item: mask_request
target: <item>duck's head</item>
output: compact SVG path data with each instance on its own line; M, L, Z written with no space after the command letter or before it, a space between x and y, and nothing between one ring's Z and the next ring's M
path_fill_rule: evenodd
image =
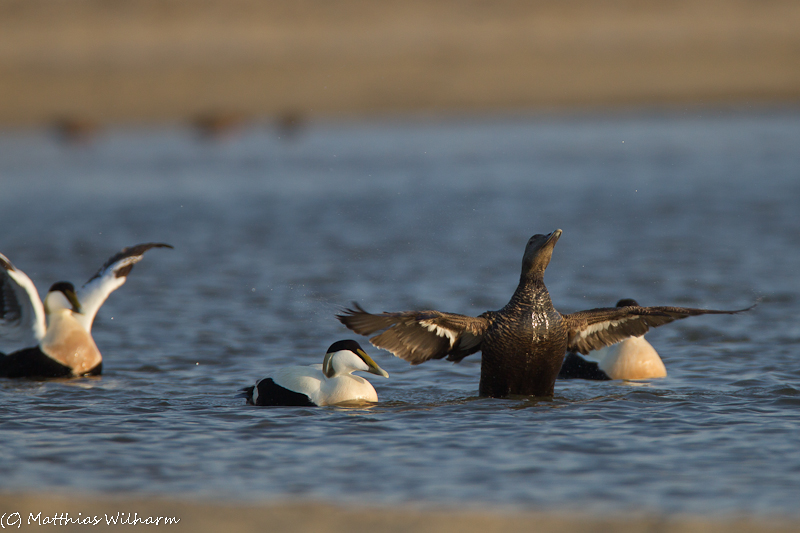
M337 375L346 374L356 371L363 371L389 378L388 373L378 366L373 360L360 346L355 340L344 340L333 343L328 349L323 362L323 372L326 377L330 378Z
M558 229L548 235L537 234L531 237L527 243L523 258L522 273L523 278L539 277L543 276L544 272L548 265L551 259L553 248L560 237L562 233L562 229Z
M633 306L638 307L639 305L637 301L633 299L621 299L616 303L616 307L626 307Z
M55 283L51 286L44 300L44 306L46 314L53 314L59 311L65 310L69 310L76 313L82 313L82 308L72 283L63 281Z

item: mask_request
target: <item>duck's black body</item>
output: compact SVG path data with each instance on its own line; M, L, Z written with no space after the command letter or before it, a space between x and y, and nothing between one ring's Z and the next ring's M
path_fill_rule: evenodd
M38 346L17 351L10 354L0 354L0 377L15 378L46 378L75 377L71 368L56 361L42 352ZM102 363L100 363L84 375L100 375L102 370Z
M369 340L376 346L385 349L413 364L444 358L456 362L477 351L483 352L479 392L482 396L503 397L512 395L553 396L555 383L568 349L583 354L615 343L632 336L640 336L650 329L682 318L704 314L734 314L745 310L722 311L675 307L643 307L633 304L612 308L601 308L561 315L553 306L543 278L555 245L562 232L557 230L549 235L535 235L528 241L523 258L520 282L509 303L498 311L490 311L474 317L430 310L375 314L368 313L356 303L337 317L345 326L362 335L383 331Z
M544 284L522 280L509 303L502 310L482 314L490 323L483 337L481 371L479 390L481 396L502 397L510 395L552 395L555 380L562 363L567 344L567 334L563 319L553 306L548 292Z
M270 378L261 379L255 386L250 386L242 389L243 395L247 400L247 405L268 406L309 406L314 407L317 405L305 394L295 392L278 385ZM256 388L258 394L254 394ZM257 399L253 401L254 396Z
M558 375L558 379L579 379L600 381L611 380L611 377L602 370L600 368L598 363L593 361L588 361L574 352L570 352L566 356Z

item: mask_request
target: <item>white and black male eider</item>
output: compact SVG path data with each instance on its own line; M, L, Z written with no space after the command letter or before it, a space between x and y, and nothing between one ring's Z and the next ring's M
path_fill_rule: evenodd
M48 378L99 375L102 369L102 357L91 335L91 327L97 312L111 292L123 285L134 264L141 260L144 253L152 248L173 248L164 243L147 243L125 248L112 257L77 291L70 282L53 283L42 303L34 284L25 273L15 268L5 256L0 253L0 337L11 338L20 345L29 347L7 354L0 354L0 377L18 378L25 377Z
M641 336L632 336L610 346L593 351L585 358L573 351L568 352L558 376L559 379L617 380L635 380L667 377L667 373L664 363L652 345ZM624 299L617 302L616 307L639 307L638 303L631 299Z
M544 272L550 261L553 249L563 231L557 230L548 235L535 235L528 241L523 258L520 282L509 303L499 311L488 311L476 317L445 313L433 310L375 314L368 313L356 303L337 317L346 327L362 335L383 331L369 340L374 344L413 364L444 358L456 362L477 351L482 351L481 373L479 389L480 396L503 397L512 395L553 396L555 382L568 349L585 354L629 337L642 335L650 329L689 316L708 314L732 314L746 310L724 311L671 307L642 307L600 308L562 315L554 308L543 280Z
M351 374L359 370L388 378L388 373L378 366L354 340L342 340L331 345L324 358L323 363L307 366L296 366L279 369L273 377L259 380L255 385L242 389L248 405L269 406L322 406L353 402L378 402L378 397L374 388L365 378Z

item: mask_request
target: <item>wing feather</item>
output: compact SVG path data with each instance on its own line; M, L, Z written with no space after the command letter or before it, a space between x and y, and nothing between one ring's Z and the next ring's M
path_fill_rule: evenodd
M36 346L44 336L46 326L44 308L36 287L25 273L17 269L13 265L4 255L0 253L0 337L3 342L2 348L12 350Z
M467 356L480 350L482 338L490 323L488 316L473 317L430 310L393 313L371 314L354 301L353 308L344 309L337 317L346 327L362 335L369 335L381 331L383 332L369 339L377 347L382 348L415 365L431 359L440 359L446 357L451 361L457 362Z
M628 337L644 335L650 328L656 327L687 317L708 314L736 314L752 309L755 305L741 310L714 310L664 306L644 307L634 305L621 307L594 309L563 315L568 331L568 350L580 352L585 355L592 351L621 341Z
M77 291L77 295L83 309L82 313L75 316L88 332L91 332L92 324L97 312L110 294L125 283L127 277L134 265L142 259L144 253L153 248L174 248L170 245L161 243L145 243L125 248L107 260L105 264Z

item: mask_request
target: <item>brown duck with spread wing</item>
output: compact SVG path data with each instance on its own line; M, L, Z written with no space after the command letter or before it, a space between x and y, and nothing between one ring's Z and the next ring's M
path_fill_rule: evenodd
M482 352L481 374L479 392L481 396L504 397L512 395L553 396L555 382L567 350L588 354L592 350L611 345L631 336L641 336L650 329L679 319L706 314L735 314L752 308L730 311L661 306L655 307L630 306L594 309L563 315L554 308L543 279L555 245L563 231L557 230L547 235L536 234L528 241L523 258L520 282L509 303L499 311L488 311L476 317L453 314L430 310L375 314L368 313L356 303L336 317L348 328L359 334L366 335L382 332L370 339L373 345L387 350L412 364L419 364L431 359L446 359L456 362L478 351Z

